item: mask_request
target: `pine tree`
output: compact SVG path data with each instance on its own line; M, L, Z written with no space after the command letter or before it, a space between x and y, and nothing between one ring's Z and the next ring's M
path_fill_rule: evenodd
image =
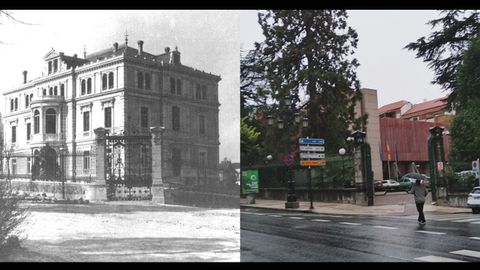
M451 126L452 144L451 156L456 161L469 162L478 158L480 154L478 147L480 144L480 138L478 135L480 132L480 37L476 37L471 43L468 49L465 53L458 71L457 78L456 115Z
M470 41L476 36L480 29L479 14L476 10L445 10L440 12L445 16L427 22L433 28L439 28L427 37L422 37L413 42L409 43L405 48L416 52L416 57L423 59L434 72L435 76L432 83L441 85L443 90L451 92L448 98L448 104L451 108L455 105L457 94L457 73L462 61L463 56L468 47Z
M358 61L352 56L359 40L356 31L347 26L347 12L343 10L271 10L259 14L259 22L266 40L257 46L256 53L262 56L263 71L271 89L271 95L275 109L284 108L283 98L287 95L291 96L293 100L293 106L298 108L302 99L309 100L303 105L308 115L310 126L307 132L310 136L324 138L327 143L327 151L336 152L349 134L349 128L362 129L366 123L366 116L355 116L354 107L357 101L361 99L360 84L356 76L356 69L359 65ZM286 135L292 133L285 131Z

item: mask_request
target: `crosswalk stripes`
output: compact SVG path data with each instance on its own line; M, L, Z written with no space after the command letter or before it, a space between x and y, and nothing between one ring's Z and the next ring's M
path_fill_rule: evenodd
M450 252L450 253L465 256L477 258L480 258L480 252L476 251L468 250L462 249L464 250L459 250Z
M472 250L463 249L461 250L457 250L449 252L450 254L463 256L461 257L463 258L450 258L448 257L431 255L419 257L415 258L415 260L427 262L465 262L469 261L469 258L474 258L479 259L480 257L480 252Z
M456 220L452 220L452 222L463 223L475 221L480 221L480 218L474 218L472 219L464 219Z
M453 259L445 257L429 255L430 256L426 256L415 258L415 260L417 260L427 262L467 262L461 260Z

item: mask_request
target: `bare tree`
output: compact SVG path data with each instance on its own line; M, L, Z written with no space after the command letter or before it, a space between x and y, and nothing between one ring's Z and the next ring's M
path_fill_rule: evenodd
M37 25L35 24L34 24L22 21L15 17L13 12L6 10L0 10L0 25L4 24L5 19L10 22L23 24L24 25ZM1 41L0 40L0 44L6 44L5 42Z

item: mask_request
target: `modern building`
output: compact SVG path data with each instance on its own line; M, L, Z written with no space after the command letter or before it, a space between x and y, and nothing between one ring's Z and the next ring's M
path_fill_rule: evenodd
M448 109L445 97L414 104L403 100L382 106L379 109L381 141L379 152L383 165L383 174L384 178L395 178L406 173L418 171L422 173L428 173L428 151L427 142L429 135L429 129L435 126L440 126L445 128L444 140L445 158L447 161L449 156L451 139L449 135L449 130L452 117L456 112Z
M4 170L9 172L12 178L40 179L44 176L57 177L61 153L64 158L66 181L94 181L96 176L95 143L95 128L104 127L110 135L150 135L150 126L161 126L165 128L162 134L162 173L164 182L180 185L199 185L218 180L219 146L219 113L218 84L221 77L181 64L181 52L166 47L164 52L153 54L143 50L144 41L138 41L136 48L129 47L127 38L123 44L114 43L111 47L88 55L84 52L83 59L76 55L70 56L53 49L43 57L44 69L41 76L32 80L27 78L27 71L23 71L23 81L18 87L4 91L5 110L3 116L5 147L4 156L5 164Z
M374 180L382 179L382 162L377 154L379 150L379 145L381 138L380 134L379 119L379 113L377 97L377 90L373 89L364 88L360 89L362 95L362 99L355 107L355 112L357 116L367 114L368 116L366 130L366 140L369 144L371 149L371 161Z

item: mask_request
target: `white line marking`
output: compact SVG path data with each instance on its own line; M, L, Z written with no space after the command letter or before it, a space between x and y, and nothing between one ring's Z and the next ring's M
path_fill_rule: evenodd
M355 225L353 226L362 225L360 223L356 223L344 222L340 222L340 224L349 225Z
M399 229L396 227L382 226L372 226L376 228L387 229Z
M434 256L426 256L422 257L414 258L417 260L428 262L466 262L460 260L452 259L444 257Z
M476 240L480 240L480 237L469 237L469 239Z
M443 235L447 233L440 232L426 231L418 230L416 231L420 233L432 234L439 235Z
M283 217L279 215L275 215L271 214L273 215L269 215L267 216L274 217Z
M459 250L450 252L450 253L459 255L472 257L479 258L480 258L480 252L476 251L468 250L462 249L464 250Z
M476 222L472 222L469 224L480 224L480 221Z
M480 220L479 218L476 218L472 219L464 219L452 221L452 222L456 222L461 223L473 221L480 221Z
M300 219L298 220L303 219L305 218L302 217L288 217L291 219Z
M318 219L312 219L312 221L321 222L330 222L330 220Z

